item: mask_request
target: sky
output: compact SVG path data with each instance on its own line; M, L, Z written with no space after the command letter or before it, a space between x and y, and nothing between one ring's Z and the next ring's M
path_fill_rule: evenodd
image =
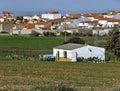
M111 10L120 10L120 0L1 0L0 3L0 12L4 11L2 10L7 10L13 12L13 13L22 12L46 12L56 10L61 12L70 13L76 13L85 12L83 13L88 12L86 13L93 12L101 12Z

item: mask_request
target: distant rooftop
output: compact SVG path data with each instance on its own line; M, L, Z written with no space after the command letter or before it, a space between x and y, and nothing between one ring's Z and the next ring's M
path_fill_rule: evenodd
M52 11L50 12L46 13L48 14L59 14L59 12L57 11Z

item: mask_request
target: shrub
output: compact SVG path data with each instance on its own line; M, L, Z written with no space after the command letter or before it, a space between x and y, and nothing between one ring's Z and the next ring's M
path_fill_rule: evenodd
M68 41L67 39L66 43L65 41L64 44L69 43L74 43L81 44L85 44L85 41L82 39L76 36L71 37Z
M87 58L79 57L77 58L77 62L88 62L99 63L103 63L103 60L101 60L97 57L91 57Z
M55 36L57 35L53 32L43 32L44 36L51 37Z

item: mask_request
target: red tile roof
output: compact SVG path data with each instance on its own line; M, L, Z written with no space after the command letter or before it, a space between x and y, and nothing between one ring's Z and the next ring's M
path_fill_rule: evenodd
M50 12L46 13L48 14L59 14L59 12L57 11L52 11Z
M31 29L35 27L35 24L33 24L27 23L29 24L25 24L24 27L28 29Z
M38 22L34 25L44 25L48 23L43 21L42 22Z
M2 14L13 14L11 12L7 11L3 11Z
M65 20L63 18L60 18L52 20L49 22L63 22Z
M47 24L45 27L46 29L50 29L51 31L51 24Z

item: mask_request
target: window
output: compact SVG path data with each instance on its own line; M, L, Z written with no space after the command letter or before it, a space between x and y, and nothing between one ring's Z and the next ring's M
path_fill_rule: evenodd
M64 56L63 54L64 58L67 58L67 53L68 52L64 51Z

